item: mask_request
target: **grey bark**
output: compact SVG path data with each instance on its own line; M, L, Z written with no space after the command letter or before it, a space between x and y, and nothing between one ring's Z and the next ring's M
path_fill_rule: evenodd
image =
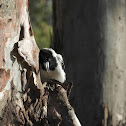
M120 123L120 125L125 124L126 122L126 94L125 90L126 86L125 82L126 80L125 74L126 64L125 56L126 58L126 1L124 0L117 1L119 0L113 1L114 0L110 1L102 1L101 3L102 7L104 4L105 8L103 15L102 13L102 18L105 20L102 20L103 29L102 30L104 46L104 52L105 62L104 60L105 65L103 79L103 102L106 108L107 106L108 110L108 119L110 115L112 119L111 121L113 122L107 122L106 120L106 123L112 123L114 126Z
M53 80L51 80L42 84L41 82L39 70L39 58L38 60L39 50L35 41L30 21L28 9L28 0L10 0L6 1L2 0L0 2L0 126L17 126L22 125L29 126L33 126L33 125L37 126L41 125L46 126L57 126L61 125L77 126L81 125L76 116L74 110L70 104L67 96L70 90L70 83L62 84Z
M78 117L82 125L91 126L99 126L103 125L106 126L113 125L113 126L125 124L126 120L125 109L126 96L125 89L125 74L126 64L125 60L126 46L126 1L124 0L97 0L93 1L89 0L63 0L56 0L53 1L54 19L54 40L52 46L56 51L62 53L64 57L66 66L67 79L73 81L73 85L72 94L70 98L70 101L73 106Z

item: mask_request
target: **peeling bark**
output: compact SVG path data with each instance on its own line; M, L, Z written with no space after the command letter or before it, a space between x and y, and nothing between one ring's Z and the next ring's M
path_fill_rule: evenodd
M5 71L7 70L1 68L0 71L0 92L2 92L5 87L5 86L7 83L10 77L10 70Z
M0 125L2 126L6 125L7 126L11 125L16 126L23 125L34 126L32 125L55 126L60 126L58 125L67 126L65 125L73 126L77 126L81 125L78 120L73 109L70 104L68 99L71 89L72 83L68 83L62 84L54 80L50 80L50 81L43 84L41 82L39 70L39 64L38 60L39 50L36 44L33 33L29 18L28 5L28 0L10 0L6 1L2 0L0 2Z

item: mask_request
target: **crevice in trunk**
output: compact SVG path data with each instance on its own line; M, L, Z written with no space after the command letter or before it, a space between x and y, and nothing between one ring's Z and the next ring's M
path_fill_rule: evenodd
M20 36L19 37L19 41L23 40L24 38L24 25L21 25Z

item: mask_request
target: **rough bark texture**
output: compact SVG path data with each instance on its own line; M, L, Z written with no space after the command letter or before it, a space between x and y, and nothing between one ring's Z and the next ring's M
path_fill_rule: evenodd
M68 100L68 94L70 93L71 83L67 83L63 85L60 83L52 80L43 84L41 82L39 71L39 65L38 60L39 50L37 46L35 41L30 23L29 17L28 6L28 0L0 0L0 126L7 126L14 125L12 126L26 125L30 126L34 125L36 126L40 125L47 126L58 126L60 125L65 126L67 125L72 126L76 126L80 125L75 113Z
M126 100L125 85L125 79L126 59L125 61L126 47L126 0L94 0L96 1L89 0L53 0L54 20L54 41L51 46L58 52L62 53L65 60L67 76L68 80L73 80L74 84L72 91L72 94L70 98L71 103L75 109L77 113L78 117L83 125L90 126L100 126L102 125L107 126L114 125L112 126L121 125L119 126L125 125L126 111L125 104Z

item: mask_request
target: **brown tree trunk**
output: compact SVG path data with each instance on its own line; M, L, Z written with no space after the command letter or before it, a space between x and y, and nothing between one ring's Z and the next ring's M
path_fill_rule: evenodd
M53 0L54 20L54 43L53 41L52 46L57 52L61 52L63 55L65 60L67 76L68 80L72 80L74 83L70 99L71 103L74 107L79 119L83 125L90 126L102 126L100 125L108 126L113 125L111 126L121 125L125 124L126 112L125 104L126 100L125 85L125 75L126 63L125 59L126 47L126 1L124 0L94 0L96 1L88 0Z
M40 88L41 83L38 74L34 73L38 73L39 67L38 60L38 56L39 50L35 42L33 34L31 30L31 27L29 23L28 10L28 0L24 0L20 1L11 0L7 1L1 0L0 3L0 41L1 39L0 48L0 55L1 53L0 60L0 114L1 118L0 123L2 125L11 125L15 123L15 120L18 125L18 121L24 123L25 118L23 116L28 116L25 114L24 103L25 102L26 102L28 97L24 96L26 92L26 87L27 85L27 90L31 83L36 84L36 87ZM28 117L26 117L28 122L30 123ZM38 81L37 83L34 81Z
M39 50L37 46L35 41L30 23L29 17L28 6L28 0L0 0L0 126L5 126L14 125L12 126L26 125L30 126L35 125L56 126L61 125L65 126L67 125L72 126L76 126L80 125L80 124L68 100L67 93L67 85L70 84L63 85L53 80L43 84L41 82L39 71L39 64L38 60Z

